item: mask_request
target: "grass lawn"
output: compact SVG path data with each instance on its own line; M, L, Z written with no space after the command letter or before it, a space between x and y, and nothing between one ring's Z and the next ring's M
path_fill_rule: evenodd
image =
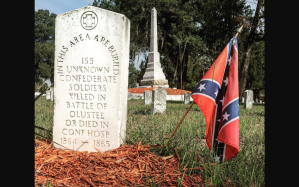
M206 126L204 117L198 106L194 104L182 123L169 143L168 147L164 149L161 155L170 155L175 154L173 148L177 149L182 163L188 167L192 168L199 167L209 168L210 169L192 170L186 174L198 173L202 175L204 179L214 186L265 186L265 137L264 133L265 117L265 110L264 105L258 104L254 104L252 110L245 110L241 102L239 106L240 136L239 154L234 158L220 165L215 164L211 167L211 163L215 163L212 158L205 141L205 136ZM126 143L131 144L135 144L141 140L141 144L158 144L162 145L169 137L189 106L185 105L180 102L171 101L167 102L166 115L159 114L151 115L151 105L143 105L143 100L129 100L128 103L126 134ZM53 102L42 97L35 104L35 132L38 134L50 139L52 138L53 110ZM152 152L159 155L158 150L153 149Z

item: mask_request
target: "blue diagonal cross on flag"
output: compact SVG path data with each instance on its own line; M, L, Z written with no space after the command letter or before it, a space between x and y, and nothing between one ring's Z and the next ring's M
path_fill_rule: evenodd
M213 151L214 155L217 159L220 162L231 159L237 155L239 151L239 99L238 76L238 49L236 36L235 35L226 46L213 64L194 89L191 96L203 112L207 124L206 133L206 139L209 149Z

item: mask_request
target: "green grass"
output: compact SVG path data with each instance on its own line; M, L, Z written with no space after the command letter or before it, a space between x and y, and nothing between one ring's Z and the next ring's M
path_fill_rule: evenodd
M264 126L265 122L264 118L265 112L264 105L254 104L252 110L245 110L243 104L239 104L239 125L240 141L239 145L240 151L236 157L222 164L217 164L212 167L210 163L215 163L212 157L204 139L205 137L206 126L204 117L198 106L194 104L175 134L161 154L158 154L160 150L153 148L151 150L154 154L166 156L175 154L173 148L177 149L181 159L181 163L191 168L198 167L210 168L210 170L193 170L189 171L184 174L189 176L193 173L197 173L203 176L205 180L214 186L265 186L265 147ZM141 140L141 144L158 144L163 145L170 135L190 105L185 105L180 102L167 102L166 115L159 114L151 115L151 105L143 105L143 100L128 100L126 143L131 144L135 144ZM46 131L41 129L35 128L35 132L48 138L52 138L51 134L53 121L53 102L41 97L35 104L35 125L50 131ZM180 186L179 180L177 185Z

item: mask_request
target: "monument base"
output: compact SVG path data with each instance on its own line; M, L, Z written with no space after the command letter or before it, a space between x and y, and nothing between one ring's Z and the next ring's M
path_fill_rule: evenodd
M167 85L169 88L168 84L168 80L165 79L163 80L147 79L149 80L141 80L140 85L143 86L147 86L151 85L149 86L156 85L160 85L158 86L163 85Z

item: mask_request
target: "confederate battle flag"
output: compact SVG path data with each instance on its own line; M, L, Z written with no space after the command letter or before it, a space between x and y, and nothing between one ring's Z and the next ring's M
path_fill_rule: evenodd
M193 91L191 96L200 108L204 115L206 122L206 141L209 148L220 163L235 157L239 151L239 99L238 76L238 46L236 37L234 36L227 45L207 72L200 81Z

